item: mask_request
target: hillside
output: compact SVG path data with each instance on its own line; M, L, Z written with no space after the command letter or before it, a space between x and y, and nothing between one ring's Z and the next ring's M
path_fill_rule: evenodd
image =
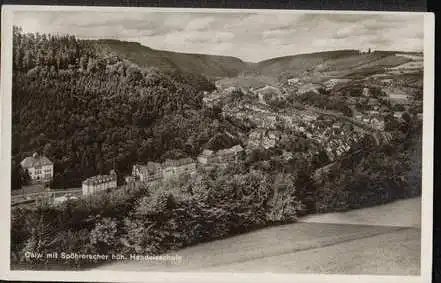
M179 70L184 72L202 75L212 78L235 77L249 65L238 58L233 57L198 54L190 54L158 50L153 49L134 42L126 42L115 40L99 40L95 42L108 52L112 52L123 58L127 59L135 63L141 67L154 67L164 71Z
M105 173L115 166L121 175L129 172L133 163L151 160L163 160L167 158L193 157L200 152L200 148L225 127L222 123L213 124L213 118L202 111L202 92L214 90L214 86L200 76L177 71L166 73L153 69L143 69L129 61L102 52L89 42L77 39L73 36L61 36L25 34L14 28L14 57L12 119L12 153L13 183L17 176L18 164L25 157L35 152L43 153L55 163L54 187L76 187L87 177Z
M269 76L283 77L284 76L292 76L300 74L303 72L308 71L320 64L326 61L333 60L344 57L352 56L358 54L358 50L343 50L339 51L319 52L318 53L304 54L274 58L267 60L261 61L251 68L250 73L256 73Z
M290 78L295 77L304 77L311 81L322 82L328 78L344 78L357 79L376 74L382 74L389 68L394 68L413 61L415 56L421 56L421 54L413 52L375 51L371 53L361 53L357 50L346 50L328 51L279 57L261 61L256 63L245 62L238 58L230 56L219 56L215 55L182 53L153 49L135 42L128 42L107 39L103 40L90 41L105 54L112 54L130 61L143 68L156 68L164 72L178 71L206 77L213 81L217 81L216 85L223 89L233 86L245 88L260 88L266 85L280 86Z
M255 64L247 66L240 75L236 77L219 80L217 84L223 88L234 86L246 88L260 88L266 85L279 86L284 85L289 78L299 78L306 82L322 83L330 78L353 79L358 79L385 73L390 68L396 68L405 64L413 61L411 55L416 55L412 53L384 51L377 51L369 54L360 52L356 50L341 50L339 51L334 51L295 55L275 58L259 62Z
M350 115L352 111L344 102L348 99L339 91L334 92L335 97L328 97L326 92L311 94L312 88L296 98L299 89L286 85L286 79L297 75L305 87L315 80L320 83L333 77L369 76L367 70L376 70L376 74L407 63L412 56L396 56L396 52L374 52L370 54L362 54L354 50L333 51L282 57L251 64L232 57L180 53L156 50L135 43L112 40L79 40L73 36L31 35L14 28L13 122L13 163L17 164L21 159L37 151L46 154L56 164L55 183L60 186L76 186L87 177L106 172L116 165L121 174L129 173L132 163L167 159L198 156L202 148L218 148L235 143L224 139L224 134L227 129L233 136L232 140L246 142L246 137L258 135L250 132L252 124L265 125L276 116L285 112L287 119L299 111L295 109L306 104ZM220 77L225 79L216 81L216 86L221 89L230 86L243 87L248 94L243 96L220 95L220 102L225 106L222 113L205 105L203 101L218 101L215 94L212 100L208 95L216 88L211 79ZM293 146L299 155L296 159L317 160L316 165L320 165L323 154L313 146L314 142L309 139L305 144L308 149ZM272 108L269 114L259 114L261 105L256 104L257 100ZM415 81L412 87L417 91L421 79L415 74L409 74ZM294 144L305 138L296 136L290 143ZM241 115L250 109L247 123ZM392 87L389 93L396 95L398 87ZM356 82L344 82L348 87ZM356 84L361 88L364 82L360 81Z

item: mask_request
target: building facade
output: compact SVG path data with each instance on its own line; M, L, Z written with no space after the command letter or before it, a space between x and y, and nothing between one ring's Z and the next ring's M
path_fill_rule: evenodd
M83 181L82 186L82 192L83 196L87 195L91 195L101 191L106 191L104 190L112 189L117 187L117 177L116 172L112 170L109 175L100 175L94 176Z
M160 179L162 178L162 167L160 163L153 162L149 162L145 165L137 164L133 166L132 172L132 176L134 176L136 180L137 181L144 182L148 182Z
M39 153L35 153L31 156L26 158L20 163L23 169L28 172L32 184L46 184L50 182L53 178L54 170L54 165L47 157L37 154Z
M166 160L162 165L163 169L162 172L163 178L175 177L184 174L191 174L195 172L196 170L196 162L191 158L181 158L183 159L173 160Z
M242 153L244 153L244 150L241 145L237 145L227 149L223 149L216 152L211 150L205 149L198 157L198 162L204 165L211 166L218 166L234 162L237 162L240 158Z

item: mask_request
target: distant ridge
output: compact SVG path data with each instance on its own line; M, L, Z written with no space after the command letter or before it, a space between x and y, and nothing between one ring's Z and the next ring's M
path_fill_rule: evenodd
M171 71L178 70L187 73L202 75L214 80L219 80L229 78L235 78L239 76L263 76L283 81L292 76L297 76L305 72L316 70L318 66L322 68L339 70L344 68L348 71L355 70L359 73L363 68L378 71L385 67L391 67L405 63L405 59L397 59L395 55L399 54L420 55L420 52L391 51L375 50L370 53L362 53L358 50L352 49L325 51L272 58L255 63L247 62L232 56L186 53L153 49L136 42L129 42L112 39L102 39L98 40L90 40L106 50L132 62L142 67L157 68L163 71Z
M117 54L123 58L131 61L142 67L155 67L164 70L178 70L189 73L196 73L215 78L232 77L236 76L246 68L248 64L240 59L229 56L224 56L200 54L183 53L153 49L136 42L127 42L116 40L96 40L95 42L105 48Z

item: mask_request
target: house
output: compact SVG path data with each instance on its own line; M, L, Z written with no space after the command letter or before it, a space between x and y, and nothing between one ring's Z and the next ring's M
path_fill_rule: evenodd
M108 189L112 189L117 187L117 176L114 170L111 170L110 174L108 175L99 175L91 177L87 179L82 182L82 194L85 195L91 195L101 191L104 191Z
M369 115L374 116L378 116L380 114L379 111L373 110L368 110L370 111L366 111Z
M369 96L370 94L370 92L369 88L365 87L364 87L362 91L362 95L365 96Z
M198 162L205 165L209 163L212 163L216 156L215 152L213 150L205 149L204 149L202 153L197 157Z
M311 113L305 113L302 115L302 119L307 122L314 121L315 121L317 120L317 116Z
M290 78L289 80L288 78L288 82L287 80L289 86L295 86L299 84L300 83L300 79L298 78Z
M191 174L195 172L196 168L196 162L191 158L181 158L183 159L173 160L167 160L163 163L162 164L162 174L163 178L167 178L184 174Z
M132 174L133 177L135 177L136 181L145 182L149 182L163 178L162 173L162 167L160 163L153 162L149 162L145 165L143 165L137 164L133 165Z
M20 163L23 169L28 172L29 176L31 180L31 183L36 184L42 184L49 183L53 179L54 169L54 164L46 157L35 152L32 156L26 158Z
M134 176L127 176L123 179L125 179L125 183L128 184L136 182L136 177Z
M333 124L332 127L334 129L340 129L342 125L340 122L337 122Z
M370 122L372 127L374 127L376 129L380 130L384 130L385 125L384 121L377 118L372 118Z
M368 105L373 106L379 105L379 100L375 98L370 98L368 101Z
M401 119L404 112L397 111L393 113L393 116L398 119Z
M298 94L304 94L309 92L313 92L317 94L319 94L319 89L322 88L322 85L312 83L308 83L308 84L301 85L298 90Z

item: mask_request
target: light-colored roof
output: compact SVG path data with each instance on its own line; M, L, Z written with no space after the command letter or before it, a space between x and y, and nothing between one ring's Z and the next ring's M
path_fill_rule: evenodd
M176 160L171 160L169 159L165 161L162 165L163 165L163 167L181 166L190 164L196 162L191 158L184 158Z
M208 156L213 154L215 152L213 150L205 149L204 149L201 154L201 155Z
M47 157L34 154L34 156L27 157L21 162L21 166L26 169L29 168L45 166L49 165L53 165L53 164Z
M114 175L98 175L89 178L83 181L83 184L90 185L95 185L116 181L117 177Z

